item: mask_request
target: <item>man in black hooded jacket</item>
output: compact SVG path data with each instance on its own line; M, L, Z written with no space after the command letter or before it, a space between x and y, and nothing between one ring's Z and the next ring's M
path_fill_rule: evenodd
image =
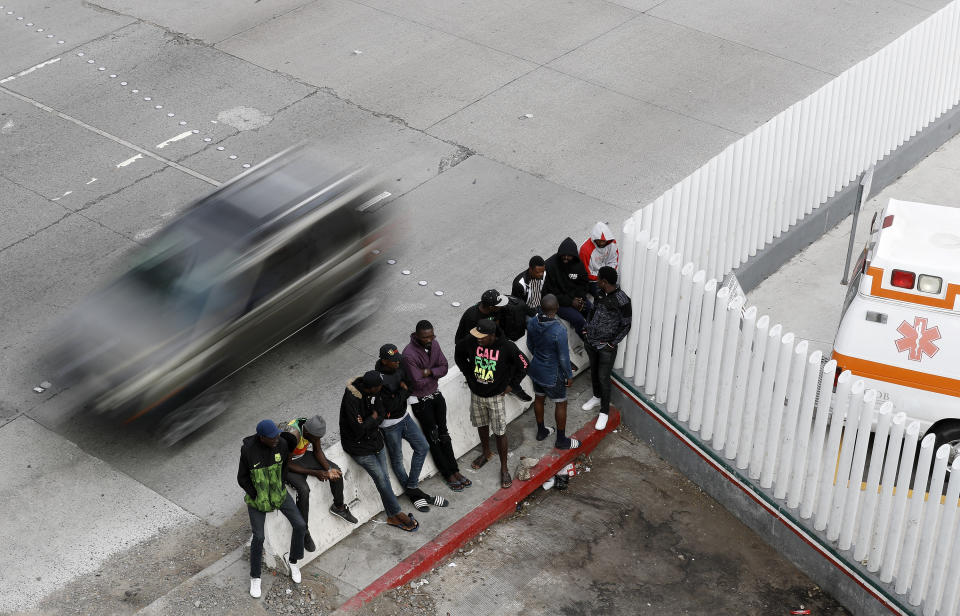
M543 294L553 294L557 299L560 306L558 316L567 321L582 338L586 320L585 315L590 314L591 304L586 298L589 290L589 276L584 266L580 261L576 242L568 236L561 243L557 252L546 261L546 279L543 286Z

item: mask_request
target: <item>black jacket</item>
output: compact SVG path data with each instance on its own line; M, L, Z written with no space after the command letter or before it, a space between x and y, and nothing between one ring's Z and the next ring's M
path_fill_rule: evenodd
M376 454L383 448L384 444L380 428L384 416L381 395L377 394L372 396L364 393L359 389L362 384L362 377L355 377L348 382L341 401L340 418L341 445L346 453L356 456ZM374 412L378 413L377 418L373 417Z
M513 280L511 291L511 296L519 299L524 303L528 301L530 278L529 267L518 274ZM531 316L536 315L536 309L530 308L532 311Z
M464 376L470 390L479 397L491 397L503 394L508 386L518 389L529 365L529 360L512 341L505 338L497 337L491 346L486 347L478 345L477 338L471 337L456 344L455 361Z
M384 411L384 419L401 419L405 413L407 406L407 399L411 392L414 384L407 373L405 362L401 356L399 366L394 373L385 373L382 361L378 360L375 365L375 370L383 376L383 385L380 394ZM401 383L406 383L407 389L402 388Z
M584 266L580 261L576 243L568 236L560 245L557 253L546 260L546 278L543 288L543 295L552 294L556 296L560 306L570 306L576 297L586 298L589 288L589 280L587 272ZM572 256L573 260L567 264L561 263L560 256Z
M480 312L480 301L478 303L468 308L461 317L454 339L456 344L468 338L472 338L470 332L477 324L482 319L490 318L498 321L497 337L504 336L504 332L500 326L498 315L488 315Z
M529 307L522 301L510 295L508 304L500 308L497 314L497 318L498 324L504 335L512 341L516 341L523 337L526 333L527 318L536 314L536 311Z
M257 434L244 438L241 449L237 479L238 485L246 492L245 502L252 507L266 512L278 509L286 497L285 483L287 479L287 461L290 451L287 442L281 438L273 448L262 443Z
M618 287L613 293L608 294L600 290L594 303L592 312L585 326L586 341L597 348L607 344L615 346L625 337L631 328L632 318L632 310L631 301L627 294Z

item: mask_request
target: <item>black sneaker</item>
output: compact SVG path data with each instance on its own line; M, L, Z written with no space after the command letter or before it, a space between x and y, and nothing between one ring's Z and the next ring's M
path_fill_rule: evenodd
M313 552L316 551L316 545L309 532L306 532L304 539L304 549L309 552Z
M355 524L359 521L352 514L349 510L345 504L340 510L333 505L331 505L330 509L329 509L331 513L339 517L352 524Z

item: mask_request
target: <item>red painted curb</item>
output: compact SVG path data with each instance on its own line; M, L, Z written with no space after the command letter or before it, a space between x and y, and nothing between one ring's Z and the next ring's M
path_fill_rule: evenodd
M340 606L339 611L347 612L355 610L385 591L402 585L420 576L465 543L502 517L514 511L518 502L525 498L579 455L593 450L605 435L618 427L620 423L620 412L611 407L607 426L601 431L595 430L593 418L574 435L581 443L580 448L568 450L553 450L542 457L539 463L531 471L531 479L527 481L514 481L510 488L500 490L462 518Z

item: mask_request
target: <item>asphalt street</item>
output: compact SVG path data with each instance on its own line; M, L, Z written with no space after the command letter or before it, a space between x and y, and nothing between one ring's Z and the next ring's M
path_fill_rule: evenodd
M269 0L143 3L130 0L50 0L43 2L0 0L0 190L3 212L0 245L0 491L16 495L0 505L6 529L0 543L0 612L23 608L158 530L188 523L223 524L242 507L234 479L239 442L262 417L282 418L321 413L335 426L343 382L371 366L376 349L386 341L402 345L417 319L430 318L447 349L460 311L489 287L505 288L533 253L549 256L567 234L582 242L595 220L609 221L612 227L744 134L886 44L946 3L942 0L777 1L723 0L707 4L690 0L448 3L428 0ZM236 405L219 420L172 450L160 449L147 436L81 416L54 387L39 395L31 388L48 378L37 363L38 348L59 316L121 269L124 255L188 204L246 168L303 139L317 139L336 157L382 170L407 233L391 256L398 261L384 283L385 303L373 321L326 347L309 330L234 377ZM16 570L20 591L7 592Z

